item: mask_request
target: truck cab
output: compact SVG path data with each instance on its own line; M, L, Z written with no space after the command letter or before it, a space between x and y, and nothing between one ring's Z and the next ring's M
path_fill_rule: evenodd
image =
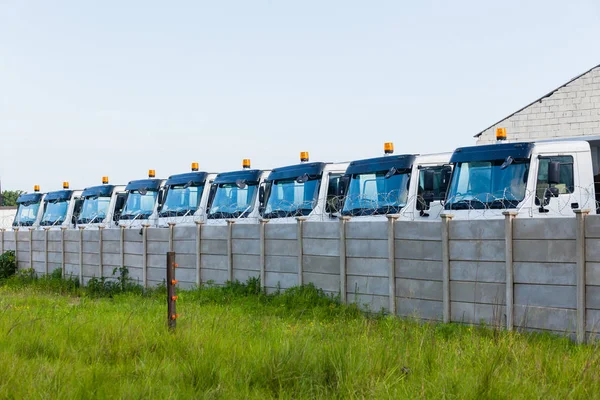
M264 170L250 169L250 159L244 159L242 163L243 170L221 173L217 175L212 184L207 210L207 224L214 225L220 225L225 224L227 219L235 219L237 223L257 223L260 217L259 189L269 174L270 170Z
M472 219L503 218L502 213L507 210L516 211L519 218L573 217L575 209L589 209L591 214L597 214L593 159L589 142L581 140L548 140L536 142L521 142L507 143L503 141L496 144L457 148L451 159L454 169L445 205L445 212L453 215L455 219ZM505 137L505 132L499 131L497 137Z
M12 226L14 228L29 227L38 228L43 212L43 207L41 207L45 194L41 193L39 185L34 185L34 193L21 194L17 199L17 211Z
M309 162L308 152L301 152L301 164L299 164L273 169L265 180L264 184L259 190L260 214L262 218L268 219L273 223L296 223L296 217L305 217L311 221L331 221L336 219L339 215L338 199L340 194L340 181L346 170L348 163Z
M384 145L384 156L369 159L354 161L349 164L343 179L343 202L342 215L352 217L352 220L385 220L387 214L395 214L402 220L421 220L428 221L435 220L440 214L443 209L442 202L445 196L452 169L449 164L451 153L424 155L407 154L401 155L393 155L393 144L389 142Z
M125 191L125 186L119 185L110 185L108 181L108 177L102 177L102 185L85 188L81 196L83 200L81 211L77 219L77 226L87 228L85 229L97 228L101 226L107 228L113 228L117 226L117 222L124 206L127 194Z
M164 201L159 203L158 210L158 227L167 227L169 223L174 223L180 225L193 224L197 221L204 221L206 217L206 211L210 189L210 184L217 174L198 171L198 163L192 163L192 172L174 175L169 177L164 186L165 195Z
M43 214L39 224L39 228L48 228L55 230L65 227L75 227L76 223L83 201L81 198L82 190L69 190L69 182L63 182L63 190L50 192L45 195L43 202Z
M126 195L125 200L125 204L118 220L118 225L127 228L140 228L144 225L157 226L158 220L158 208L163 199L163 188L166 180L155 178L155 170L150 170L148 179L130 181L125 188Z

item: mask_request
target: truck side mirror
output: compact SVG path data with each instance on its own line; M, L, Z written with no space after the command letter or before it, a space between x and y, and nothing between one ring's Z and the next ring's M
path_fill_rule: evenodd
M158 207L159 209L162 208L164 193L164 191L163 190L159 190L158 195Z
M548 164L548 183L549 185L558 184L560 183L560 172L561 166L560 162L556 161L550 161Z
M263 205L265 200L265 188L264 184L261 184L259 188L259 201L260 205Z
M425 169L421 172L423 172L423 186L424 192L430 192L434 191L434 182L435 172L432 170Z
M337 197L341 198L342 197L346 195L347 191L350 181L351 177L349 175L345 175L341 177L340 178L340 179L338 187Z
M74 205L72 217L72 221L71 221L73 225L76 225L77 221L83 205L84 199L82 198L77 198Z

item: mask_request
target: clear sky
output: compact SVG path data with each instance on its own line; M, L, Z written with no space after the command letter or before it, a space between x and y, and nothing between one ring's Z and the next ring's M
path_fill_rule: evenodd
M3 189L29 189L38 182L44 191L59 189L63 180L70 180L72 189L100 184L102 175L109 175L113 184L146 177L148 168L155 168L159 177L188 171L191 161L198 161L202 169L218 172L239 169L242 158L252 158L253 167L266 168L297 163L300 150L310 151L312 161L340 161L380 156L384 141L394 141L397 153L425 153L451 151L457 146L475 144L474 134L580 73L600 63L600 0L409 1L175 1L42 1L0 0L0 174Z

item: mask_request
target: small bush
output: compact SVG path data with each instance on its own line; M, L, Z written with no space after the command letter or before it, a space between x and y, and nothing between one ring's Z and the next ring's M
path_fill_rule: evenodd
M9 250L0 255L0 279L5 279L10 277L14 275L17 271L16 258L14 250Z

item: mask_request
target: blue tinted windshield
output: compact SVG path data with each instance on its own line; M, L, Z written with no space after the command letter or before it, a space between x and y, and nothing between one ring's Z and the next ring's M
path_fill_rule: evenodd
M502 167L505 161L499 160L492 161L457 162L452 178L445 207L447 209L490 208L514 208L525 198L529 166L529 161L514 161L510 164Z
M82 210L78 219L78 223L82 224L89 223L102 222L106 218L109 208L111 197L104 197L90 196L85 198L83 203Z
M66 217L70 201L68 200L59 200L57 201L45 201L45 208L43 216L40 225L47 226L59 225L65 222Z
M194 215L199 206L204 186L203 184L201 185L191 185L187 188L186 185L169 186L165 201L161 209L160 215L161 217L174 216L179 216Z
M265 209L263 215L267 218L277 218L295 216L309 215L317 204L319 190L321 179L315 179L300 183L295 179L286 179L273 182L270 187Z
M234 183L218 184L208 215L209 218L235 218L247 216L252 210L256 192L257 184L250 184L240 188Z
M33 203L20 203L12 226L32 226L36 221L40 206L40 202Z
M134 190L128 193L126 204L121 215L121 219L147 219L152 215L158 194L158 192L149 190L143 194L136 190Z
M352 175L346 196L342 213L344 215L366 215L396 213L405 206L408 200L408 187L410 180L410 172L398 173L392 175L386 178L387 171L366 173Z

